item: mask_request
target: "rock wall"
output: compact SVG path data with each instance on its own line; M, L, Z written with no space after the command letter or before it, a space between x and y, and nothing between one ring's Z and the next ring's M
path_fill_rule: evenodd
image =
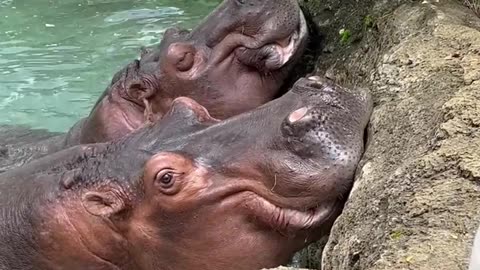
M308 1L303 3L325 35L324 52L317 66L317 72L334 78L341 83L353 86L358 85L370 88L375 98L375 108L371 121L369 145L357 173L356 182L344 211L335 224L322 257L322 270L379 269L466 269L474 234L480 222L480 19L460 2L451 0L411 1ZM350 39L339 34L341 29L350 31Z

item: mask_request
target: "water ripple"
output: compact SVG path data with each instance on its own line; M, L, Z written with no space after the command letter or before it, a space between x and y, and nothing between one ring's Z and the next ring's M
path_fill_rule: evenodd
M118 0L97 0L93 1L75 0L52 1L46 0L27 1L7 0L0 0L0 124L25 124L37 128L45 128L55 131L64 131L89 112L97 98L109 83L114 73L133 59L138 57L140 47L154 44L159 42L165 29L175 25L190 28L211 10L218 0L198 1L193 7L189 1L157 0L136 1Z
M110 24L116 24L123 23L129 21L135 20L139 20L139 23L143 24L144 23L152 22L152 18L154 20L153 22L161 21L161 20L170 16L176 16L181 15L184 13L181 9L174 7L164 7L157 10L153 9L146 9L128 10L117 12L111 15L104 19L104 21ZM107 27L111 25L105 25Z

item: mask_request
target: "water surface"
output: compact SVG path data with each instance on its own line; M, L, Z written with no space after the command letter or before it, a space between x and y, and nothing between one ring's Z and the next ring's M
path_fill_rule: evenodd
M79 119L87 115L100 94L105 89L114 73L139 55L139 47L159 43L166 28L174 26L191 28L212 10L221 1L215 0L0 0L0 124L22 124L37 128L44 128L54 131L65 131Z

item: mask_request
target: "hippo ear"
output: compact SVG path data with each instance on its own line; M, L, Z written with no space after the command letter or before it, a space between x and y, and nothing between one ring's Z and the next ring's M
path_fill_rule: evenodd
M137 80L133 80L126 86L128 96L140 102L141 102L145 99L148 99L153 96L154 92L154 87L156 86L150 85L145 81L140 79L135 79Z
M155 86L148 84L148 80L145 81L141 80L135 80L129 84L127 88L127 92L128 96L134 99L138 103L143 103L145 109L144 111L145 121L149 122L153 122L154 114L151 104L149 100L155 93ZM149 80L152 81L154 80Z
M83 207L91 214L97 216L106 217L110 217L120 212L126 208L124 199L120 197L118 193L117 193L112 190L105 191L89 191L83 195L82 200Z

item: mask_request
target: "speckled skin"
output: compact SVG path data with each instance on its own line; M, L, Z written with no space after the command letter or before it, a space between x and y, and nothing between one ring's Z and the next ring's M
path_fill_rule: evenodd
M269 268L286 263L295 252L326 234L339 213L351 185L357 164L363 152L364 133L371 111L371 97L363 91L350 91L315 77L300 80L286 95L254 110L220 122L210 117L204 108L189 98L177 98L168 114L152 127L140 129L117 142L79 146L62 151L0 175L0 252L0 269L20 270L80 269L151 270L164 269L247 270Z

